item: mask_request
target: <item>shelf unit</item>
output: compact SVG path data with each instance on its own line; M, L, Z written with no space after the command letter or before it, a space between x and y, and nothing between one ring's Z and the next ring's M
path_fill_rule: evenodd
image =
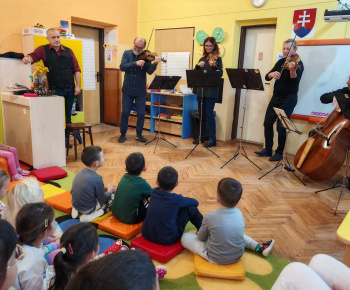
M193 94L186 95L169 93L154 92L150 93L148 91L146 101L146 110L144 128L153 132L157 132L159 123L160 125L161 132L181 136L182 139L192 137L192 121L190 115L190 110L197 110L197 96ZM129 118L129 126L136 127L137 119L137 113L130 113ZM172 116L175 114L182 115L182 119L168 119L164 117L160 117L160 121L158 118L159 113ZM166 105L157 105L158 102L166 103Z

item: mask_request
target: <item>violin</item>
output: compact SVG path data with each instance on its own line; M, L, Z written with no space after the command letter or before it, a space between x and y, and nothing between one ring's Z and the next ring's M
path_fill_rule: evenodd
M299 63L301 60L300 56L297 54L295 54L295 55L287 57L283 65L281 66L283 70L284 69L289 70L289 63L294 62L296 65L296 69L301 69L301 65L299 65Z
M342 113L335 109L326 119L322 130L318 129L314 131L318 132L302 144L295 156L294 163L297 169L307 176L314 180L321 181L328 180L340 170L346 158L347 151L350 143L350 120L346 119Z
M212 53L208 54L207 58L206 58L210 66L212 66L216 67L217 65L217 63L218 55L213 55L215 54Z
M143 51L138 57L141 61L142 60L154 61L156 56L158 55L156 53L152 53L148 50L147 49ZM166 63L168 61L162 58L162 62Z

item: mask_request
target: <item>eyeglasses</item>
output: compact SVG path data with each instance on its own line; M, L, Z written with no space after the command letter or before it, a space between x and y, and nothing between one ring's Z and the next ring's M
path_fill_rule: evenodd
M205 47L209 47L207 48L212 47L215 45L205 45Z
M7 268L7 270L19 261L24 259L24 258L26 254L25 250L24 249L21 245L17 244L16 246L15 253L15 259Z
M145 48L137 46L134 44L134 48L139 50L143 50Z

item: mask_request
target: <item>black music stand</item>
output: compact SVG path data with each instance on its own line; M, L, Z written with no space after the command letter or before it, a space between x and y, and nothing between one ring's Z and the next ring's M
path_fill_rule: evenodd
M230 82L232 88L240 89L253 90L259 90L263 91L264 89L259 69L226 69ZM221 167L221 169L234 159L240 154L248 160L255 166L261 170L261 168L252 161L248 156L242 144L243 131L245 115L246 105L246 97L245 102L243 108L243 117L242 121L241 130L240 142L237 149L234 154L234 156Z
M203 101L203 95L204 87L219 87L221 78L222 72L218 70L186 70L187 82L188 87L193 88L197 88L202 90L202 96L200 104L201 109L198 142L195 146L185 158L186 160L196 148L200 143L204 148L208 149L212 153L219 158L219 156L209 148L205 148L202 141L202 123Z
M287 140L288 134L292 132L296 133L300 135L303 134L296 127L292 120L288 118L283 109L278 108L274 107L275 112L284 128L286 129L286 142L285 144L287 144ZM286 155L286 145L285 146L283 151L283 155L282 162L280 160L273 169L266 173L262 176L259 179L259 180L273 171L279 167L281 167L281 171L284 169L290 172L305 186L307 185L295 174L295 169L292 168Z
M153 80L148 89L166 89L173 90L178 82L181 78L180 76L155 76ZM177 146L166 140L163 134L161 133L160 128L161 124L160 119L160 112L161 108L160 99L161 94L159 91L158 97L159 95L158 106L158 131L152 140L149 141L144 144L147 145L152 142L156 140L157 140L156 147L155 145L154 153L155 153L158 143L160 139L166 142L175 147L177 147Z

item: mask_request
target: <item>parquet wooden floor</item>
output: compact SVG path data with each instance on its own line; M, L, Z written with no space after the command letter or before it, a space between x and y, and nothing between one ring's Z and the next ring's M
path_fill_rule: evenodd
M119 130L108 125L99 125L93 127L94 144L102 147L105 155L105 165L97 171L103 177L105 184L117 184L125 172L125 159L131 152L142 152L145 157L147 170L142 176L149 182L152 187L156 187L156 179L158 171L163 167L169 165L174 167L179 172L179 185L174 191L188 197L196 198L199 202L199 208L203 215L207 212L217 208L216 191L218 181L225 177L233 177L243 184L243 195L238 207L242 211L246 225L246 234L261 242L267 241L272 238L276 240L274 253L280 257L293 261L308 263L313 255L320 253L328 254L342 261L344 254L344 245L336 239L336 231L344 217L350 208L350 192L346 188L340 203L337 215L333 214L341 189L334 189L317 194L313 191L330 187L341 177L340 172L330 180L320 183L307 179L305 188L290 172L277 170L260 180L258 178L275 166L265 158L255 157L254 151L261 150L261 146L253 144L245 143L244 147L248 155L262 170L258 169L242 156L231 162L222 169L219 168L232 157L238 145L237 141L218 142L218 146L213 149L221 158L215 156L202 146L198 146L196 150L185 160L187 155L193 147L192 139L181 139L175 136L165 135L167 139L179 147L175 148L161 140L154 154L155 142L146 146L142 143L135 141L135 129L129 129L127 136L127 141L122 144L118 144ZM74 150L70 150L67 160L67 169L73 172L78 172L83 166L78 155L78 161L74 161ZM143 135L149 139L155 135L146 130ZM78 152L82 152L83 146L79 145ZM294 156L290 156L289 159L292 164Z

